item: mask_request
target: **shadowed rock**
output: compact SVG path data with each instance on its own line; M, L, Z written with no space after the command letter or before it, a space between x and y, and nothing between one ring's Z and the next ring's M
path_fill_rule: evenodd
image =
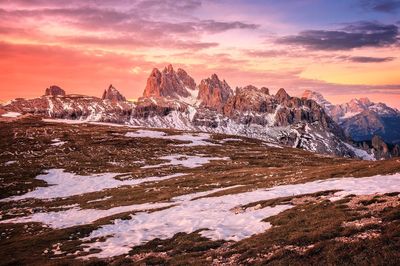
M280 103L290 99L290 97L287 93L282 87L280 90L279 88L279 90L275 96L275 97Z
M64 90L59 87L55 85L53 85L48 88L46 88L45 92L45 96L65 96L66 94Z
M104 100L117 101L126 101L126 99L116 88L111 85L110 85L108 89L104 91L104 92L102 96L103 101Z

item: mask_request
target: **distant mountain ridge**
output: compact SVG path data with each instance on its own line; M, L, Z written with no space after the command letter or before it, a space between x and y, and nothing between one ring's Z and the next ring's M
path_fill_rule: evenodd
M6 111L36 114L44 117L70 119L85 121L110 122L145 127L172 128L185 130L231 134L261 139L273 144L282 145L303 149L319 153L340 156L372 159L371 154L350 145L343 130L314 99L291 97L284 89L280 89L275 95L270 94L269 88L258 88L251 85L233 90L226 81L221 79L215 74L208 78L202 80L199 85L182 69L175 70L171 64L161 71L155 68L150 74L142 97L135 103L127 101L124 96L119 93L117 89L111 86L104 92L102 98L87 96L52 93L35 99L17 99L2 107Z
M372 102L367 98L353 99L347 103L334 105L325 99L320 93L307 90L302 95L303 98L312 99L319 103L332 118L342 127L346 134L356 141L362 141L371 140L374 135L378 135L385 141L393 144L400 143L400 111L394 108L392 108L383 103L376 103Z

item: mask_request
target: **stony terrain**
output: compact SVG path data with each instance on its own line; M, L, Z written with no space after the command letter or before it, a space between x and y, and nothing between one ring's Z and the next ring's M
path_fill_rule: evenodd
M41 116L10 114L0 120L0 249L1 265L101 265L105 264L122 265L183 265L192 264L199 265L316 264L357 264L398 265L400 241L400 174L400 161L396 159L380 161L369 161L321 155L260 140L230 135L160 129L137 128L120 125L43 120Z

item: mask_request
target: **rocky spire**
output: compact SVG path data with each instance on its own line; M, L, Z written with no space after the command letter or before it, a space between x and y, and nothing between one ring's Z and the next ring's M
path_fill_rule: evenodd
M214 109L220 111L222 110L224 104L228 101L229 97L233 95L233 91L232 90L225 80L221 81L215 73L209 78L202 80L199 86L199 91L198 98L201 102L202 106Z
M324 108L324 109L329 115L333 116L334 111L335 107L332 103L325 99L323 95L320 93L315 91L309 90L305 90L302 95L301 98L312 100L313 100L319 104L320 106Z
M283 102L290 99L291 98L283 88L280 88L275 96L275 98L276 98L278 102Z
M48 88L46 88L45 92L45 96L65 96L66 94L64 90L59 87L55 85L53 85Z
M103 100L118 101L126 101L126 98L112 85L110 85L107 90L104 90L102 97Z
M175 71L172 65L168 65L161 72L156 68L152 71L147 81L146 87L143 94L144 97L169 97L175 99L187 98L187 97L191 96L191 92L188 90L196 90L196 85L194 79L187 74L183 69L179 69Z

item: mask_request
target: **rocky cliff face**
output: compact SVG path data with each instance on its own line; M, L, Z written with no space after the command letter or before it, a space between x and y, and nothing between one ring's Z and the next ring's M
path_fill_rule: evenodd
M116 88L111 85L110 85L108 89L104 91L103 95L102 96L102 100L106 100L118 102L121 101L126 101L126 99Z
M188 75L184 70L180 69L176 72L171 65L169 65L161 72L156 68L152 71L148 79L143 95L143 97L168 97L172 99L181 100L185 101L186 98L190 102L192 99L196 97L192 95L197 93L196 88L196 84L193 78Z
M65 96L66 94L64 90L57 86L53 85L48 88L46 88L45 92L45 96Z
M376 135L371 139L372 147L373 147L375 151L374 150L377 159L385 158L389 158L391 154L390 154L388 146L383 140L382 138Z
M339 123L343 128L347 134L357 141L366 140L370 139L379 132L384 133L385 131L385 126L381 116L379 114L372 111L366 110L356 115L343 120Z
M221 81L215 73L209 78L202 80L199 86L198 100L201 102L201 106L213 109L218 111L222 111L223 107L228 100L233 94L233 91L225 80Z
M309 90L305 90L302 95L301 98L305 98L308 99L313 100L318 103L321 107L323 107L328 114L332 116L333 108L335 108L335 105L325 99L322 94L319 93L314 91Z
M235 93L230 96L224 106L223 110L225 115L230 116L237 114L241 114L247 112L273 113L275 110L278 104L274 97L271 96L268 89L264 87L259 89L251 85L249 85L243 88L236 88Z

